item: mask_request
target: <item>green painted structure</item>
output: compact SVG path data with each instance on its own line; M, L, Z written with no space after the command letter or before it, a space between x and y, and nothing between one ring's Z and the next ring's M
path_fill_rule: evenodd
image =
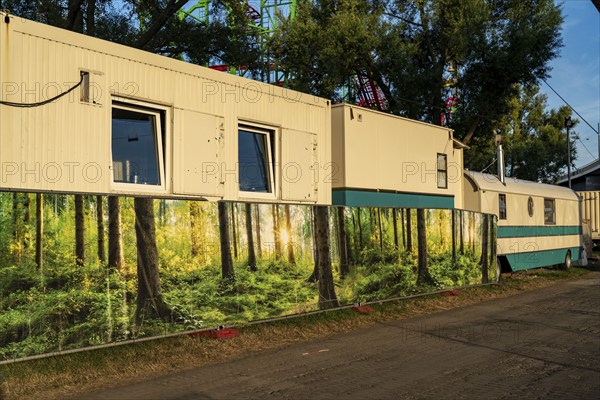
M536 237L551 236L579 235L583 232L581 226L549 226L498 226L497 237L502 238Z
M376 191L352 189L334 189L332 193L332 204L336 205L354 207L390 207L413 208L422 208L451 209L455 207L454 200L454 196L445 196L424 194L389 192Z
M569 250L571 253L571 259L576 260L580 258L581 247L572 247L570 248L554 249L550 250L526 252L507 254L505 256L513 271L526 270L537 268L541 266L548 266L562 264L565 260L565 255Z

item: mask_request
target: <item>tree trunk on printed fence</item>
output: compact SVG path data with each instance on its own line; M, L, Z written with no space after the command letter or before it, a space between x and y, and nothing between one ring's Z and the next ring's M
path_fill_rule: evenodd
M29 226L31 218L30 207L31 199L29 193L24 193L23 212L23 232L22 241L23 249L25 250L29 249L30 245L30 239Z
M418 273L417 284L421 285L425 284L430 285L434 283L429 271L428 268L427 245L426 232L425 209L417 209L417 231L418 253Z
M262 259L262 248L261 237L260 230L261 232L260 220L261 222L260 213L260 209L259 205L255 205L256 216L255 221L256 219L256 225L257 247L257 254L259 259Z
M354 212L350 208L350 212L352 224L351 234L346 234L347 240L347 247L348 253L349 263L355 265L357 264L356 255L359 251L358 247L358 243L356 239L357 226ZM350 241L352 237L352 242Z
M75 244L76 266L83 266L85 262L85 235L84 202L83 195L74 195L75 209Z
M369 245L373 244L372 242L374 227L375 223L374 222L374 212L375 212L373 208L369 208L368 210L369 220Z
M254 247L253 233L252 214L252 204L246 202L245 207L246 231L247 238L248 244L248 259L247 263L250 267L251 271L257 271L256 258Z
M201 246L200 240L201 232L201 227L199 223L200 211L200 206L199 202L195 201L189 201L190 213L190 225L191 253L192 257L198 256L201 252L200 246Z
M282 259L281 239L279 223L279 212L278 205L274 204L273 203L272 208L273 227L274 237L275 259L278 260Z
M482 283L488 283L488 252L489 228L488 215L484 213L483 217L482 236L482 251L480 260L482 272Z
M227 203L222 202L218 202L218 214L220 238L220 251L221 255L222 277L223 280L232 279L235 277L233 266L233 261L231 255L231 246L229 234L229 225L227 209Z
M471 251L474 256L475 254L475 234L476 228L475 219L475 215L474 213L470 213L470 231Z
M233 244L233 255L235 260L239 259L238 246L238 242L237 241L238 237L238 233L236 220L237 208L235 203L231 203L231 217L232 235L231 240Z
M103 206L103 196L98 195L100 196L96 196L96 203L97 225L97 232L98 240L97 238L98 250L98 258L101 263L105 263L106 259L105 246L104 219Z
M464 229L463 225L464 221L464 211L461 210L459 215L459 251L461 255L464 255Z
M329 228L328 207L324 206L315 206L315 235L318 252L318 279L319 301L319 308L322 309L334 308L339 306L335 291L330 253Z
M313 250L314 266L313 270L311 274L307 280L309 282L318 282L318 276L319 270L318 272L319 257L316 236L315 228L317 224L316 219L315 207L310 207L312 222L312 238Z
M134 198L136 240L137 256L137 274L138 280L137 303L137 307L135 315L135 319L138 324L144 320L151 318L158 318L166 321L170 318L171 310L164 300L162 293L159 273L158 252L156 241L155 215L154 212L154 200L150 198Z
M393 230L394 242L395 250L398 251L399 246L399 242L397 224L397 211L394 207L392 210Z
M406 212L406 252L411 253L413 249L412 242L412 216L411 209L407 209Z
M401 229L402 235L402 239L403 249L406 250L406 232L404 213L405 215L404 209L401 209L400 211Z
M43 263L43 241L44 237L43 233L44 229L44 195L41 193L36 193L36 224L35 257L35 261L39 271L43 272L44 268Z
M116 196L108 196L108 266L110 270L117 271L121 271L123 267L124 262L122 235L122 228L120 208L120 199Z
M344 207L337 207L338 230L340 259L340 274L342 278L346 277L349 273L348 249L347 244L347 237L345 223L345 218Z
M166 222L166 208L167 210L166 204L166 200L164 199L160 199L159 202L158 213L159 211L159 222L160 226L165 226Z
M290 264L295 265L296 263L294 251L294 244L292 234L292 228L290 210L290 204L285 204L284 208L286 223L286 228L288 235L288 240L286 244L287 248L287 254L288 260Z
M23 222L27 225L30 221L30 205L31 201L29 193L24 193L23 212Z
M489 240L490 246L490 264L493 268L495 281L498 279L497 272L498 268L497 267L496 244L496 233L494 217L490 215L489 219L490 225L490 236Z
M19 230L20 232L19 225L20 221L19 214L19 206L18 208L19 202L18 193L14 192L13 193L12 210L13 236L14 241L17 241L19 238Z
M379 236L380 249L382 257L383 258L384 251L383 240L383 233L381 215L381 209L377 207L377 221Z
M359 247L360 245L359 253L363 248L363 232L361 218L361 209L359 206L357 209L357 219L359 231Z
M21 215L21 210L20 201L18 193L13 192L12 207L12 231L14 247L11 251L15 259L15 262L20 262L23 252L23 223Z
M452 264L452 268L456 268L456 210L452 209L454 210L451 210L451 239L452 245L451 243Z
M348 263L348 273L349 271L349 267L353 262L354 257L350 241L350 236L346 230L345 238L346 246L346 251Z

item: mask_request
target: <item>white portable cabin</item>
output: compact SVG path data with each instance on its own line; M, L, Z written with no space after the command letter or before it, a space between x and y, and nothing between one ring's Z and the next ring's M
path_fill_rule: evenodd
M504 185L495 175L466 171L464 175L464 191L465 209L480 212L494 214L498 217L497 226L497 253L504 270L509 266L513 270L523 270L564 263L569 265L571 260L579 260L581 250L581 231L580 200L576 193L567 188L548 184L543 184L506 177Z
M319 170L331 162L330 105L328 100L247 79L0 13L0 100L4 102L0 107L0 190L140 195L145 196L331 204L331 183L318 178ZM75 87L73 91L48 104L22 108L14 105L42 102Z
M582 220L585 220L590 229L591 239L597 245L600 241L600 191L577 191L576 193L582 198Z
M329 178L332 183L334 205L433 208L462 208L462 180L463 150L466 146L454 139L453 130L348 104L340 104L332 106L332 165Z

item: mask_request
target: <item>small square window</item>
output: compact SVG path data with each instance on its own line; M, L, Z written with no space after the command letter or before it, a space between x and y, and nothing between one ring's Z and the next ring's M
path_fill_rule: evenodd
M448 187L447 172L447 155L438 153L437 156L437 187L445 189Z
M274 155L274 132L266 129L261 129L248 126L239 127L238 134L238 168L239 188L240 192L244 192L252 197L273 197L275 194L275 173L274 168L275 164Z
M163 132L161 111L132 106L122 103L113 103L112 112L112 147L113 181L116 184L146 185L150 187L164 187Z
M544 200L544 223L547 225L553 225L556 223L555 216L555 200L546 198Z
M507 218L507 212L506 195L504 194L499 194L499 219L502 220L506 220Z

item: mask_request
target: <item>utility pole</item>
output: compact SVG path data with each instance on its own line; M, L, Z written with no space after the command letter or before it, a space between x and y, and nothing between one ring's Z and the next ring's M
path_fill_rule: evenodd
M568 186L571 190L571 155L570 134L569 129L573 127L574 124L570 116L567 117L566 116L564 122L566 130L567 146L568 166L567 164Z

